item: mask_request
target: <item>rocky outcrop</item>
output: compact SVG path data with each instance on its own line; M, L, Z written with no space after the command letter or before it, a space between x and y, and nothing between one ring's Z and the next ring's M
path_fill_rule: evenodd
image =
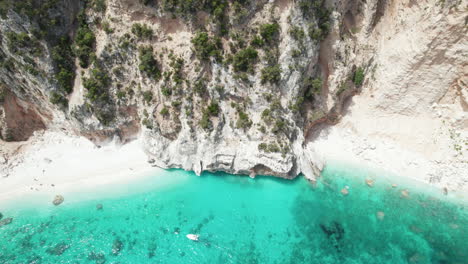
M9 92L5 87L2 94L4 95L3 104L0 100L0 138L1 138L7 141L25 141L36 131L45 129L45 121L51 118L48 113L40 113L36 107L25 102L16 97L13 93Z
M52 203L53 203L53 205L57 206L63 203L64 201L64 197L61 195L56 195Z
M252 176L264 174L291 179L302 173L313 181L323 167L323 159L328 149L329 138L341 140L337 152L346 145L346 152L362 153L397 142L433 161L443 164L456 174L464 170L467 99L465 1L410 0L240 1L214 7L217 3L178 7L178 2L109 0L103 5L82 1L60 0L58 4L43 11L45 1L36 1L42 16L30 16L10 0L0 19L0 31L5 35L0 42L0 82L5 89L0 94L0 124L15 131L12 140L24 140L39 129L64 130L87 137L98 145L116 138L124 144L143 133L145 150L155 166L191 170L199 174L203 171L221 171ZM439 167L435 166L429 179L436 182ZM67 56L71 44L76 51L76 56ZM344 134L335 135L333 128L340 129Z

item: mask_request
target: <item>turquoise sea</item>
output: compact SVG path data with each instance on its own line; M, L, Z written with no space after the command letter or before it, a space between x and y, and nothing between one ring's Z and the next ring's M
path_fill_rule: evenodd
M133 263L137 264L152 263L237 263L294 263L464 263L468 263L468 215L466 203L457 203L435 190L420 187L416 189L412 183L379 176L377 172L345 166L328 166L317 183L313 184L301 177L293 181L264 177L251 178L218 173L196 176L192 173L178 170L167 171L157 176L150 176L141 182L105 190L84 190L78 194L66 195L64 203L56 208L49 203L38 202L28 197L0 208L3 218L13 217L13 223L0 227L0 263ZM186 234L200 234L199 242L188 240ZM374 187L367 186L364 180L371 177L375 178ZM350 194L345 196L340 192L346 185ZM398 183L398 187L392 187L392 183ZM401 195L404 189L408 197Z

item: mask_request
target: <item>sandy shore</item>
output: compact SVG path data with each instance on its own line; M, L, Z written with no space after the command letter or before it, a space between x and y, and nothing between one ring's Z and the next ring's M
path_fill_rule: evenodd
M8 168L3 167L0 179L0 204L31 194L48 195L51 201L55 195L65 195L70 192L75 192L89 188L95 189L100 187L104 188L111 184L122 184L163 171L160 169L152 167L149 163L141 145L141 141L137 140L122 146L112 142L105 146L99 148L85 138L67 135L57 132L47 132L43 134L35 135L8 164Z

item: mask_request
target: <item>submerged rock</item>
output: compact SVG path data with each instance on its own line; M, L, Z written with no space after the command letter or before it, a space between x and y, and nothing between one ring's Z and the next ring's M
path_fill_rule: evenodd
M103 205L101 204L97 204L96 207L97 210L103 210Z
M341 192L344 196L348 195L349 194L348 187L347 189L346 187L342 189Z
M6 225L11 224L13 220L13 218L9 217L11 218L6 218L2 220L0 220L0 227Z
M378 211L376 214L378 220L383 220L385 216L385 213L381 211Z
M123 248L124 244L123 243L120 239L115 239L113 243L112 252L113 255L118 255Z
M3 214L1 212L0 215L0 221L3 217Z
M106 262L106 258L104 254L102 253L98 253L92 252L88 255L88 259L94 261L95 261L96 264L104 264Z
M372 179L367 179L365 180L366 184L370 187L373 187L374 183L374 180Z
M56 195L53 201L53 203L56 207L57 206L63 203L64 201L64 197L61 195Z
M47 253L51 255L54 255L59 256L63 254L70 246L62 242L51 248L47 249Z
M406 190L402 190L401 193L401 197L404 198L409 198L409 191L405 189Z

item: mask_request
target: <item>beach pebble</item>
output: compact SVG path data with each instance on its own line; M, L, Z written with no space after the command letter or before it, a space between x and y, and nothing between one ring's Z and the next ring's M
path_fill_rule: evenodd
M53 203L56 207L57 206L63 203L64 201L64 197L61 195L56 195L53 201Z
M5 157L1 156L0 157L0 164L6 164L7 163L7 159Z
M48 158L44 158L44 161L49 164L53 161L52 160Z
M383 220L385 216L385 213L381 211L378 211L376 214L378 220Z
M367 179L365 180L366 184L370 187L373 187L374 183L374 180L372 179Z
M348 195L349 193L348 189L346 187L342 189L341 192L344 196Z
M101 204L97 204L96 207L97 210L103 210L103 205Z
M402 190L401 193L401 197L404 198L409 198L409 191L405 189L406 190Z

